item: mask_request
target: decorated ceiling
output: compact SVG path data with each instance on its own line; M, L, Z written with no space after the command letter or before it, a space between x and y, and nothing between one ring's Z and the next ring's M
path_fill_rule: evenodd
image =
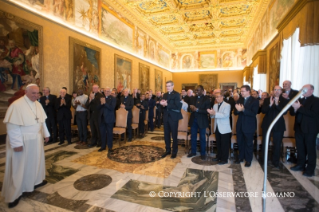
M153 31L167 43L176 51L193 50L208 50L212 48L241 48L246 46L252 34L255 30L255 26L259 23L262 16L266 10L269 0L116 0L128 10L135 15L138 20L146 25L150 31Z

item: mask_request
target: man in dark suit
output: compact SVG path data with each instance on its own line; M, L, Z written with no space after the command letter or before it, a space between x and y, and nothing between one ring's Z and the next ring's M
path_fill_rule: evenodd
M128 95L129 93L128 89L125 89L123 92L124 96L121 97L121 103L120 108L123 108L128 111L127 122L128 140L128 142L131 142L132 140L132 125L131 127L132 121L132 109L134 105L134 101L132 97ZM123 137L124 139L124 134Z
M59 124L59 134L60 140L59 145L62 145L64 142L64 136L65 134L68 142L68 145L71 144L71 120L72 116L70 108L71 108L71 98L68 96L66 96L66 91L65 89L61 89L60 92L60 97L56 99L55 103L55 107L57 111L57 120Z
M134 101L134 105L136 105L140 100L140 95L141 94L137 93L137 88L134 88L133 91L132 95L131 95Z
M48 143L55 143L57 140L57 133L56 114L55 104L57 96L55 95L50 94L50 90L49 87L44 87L43 90L43 95L40 99L40 102L47 116L46 123L48 129L50 133L50 139Z
M184 101L185 102L189 105L190 105L190 97L189 97L187 92L183 89L181 93L182 94L182 98Z
M204 160L206 159L206 129L209 125L207 115L207 111L210 107L210 103L209 98L205 97L203 94L204 89L202 85L198 85L195 90L196 95L195 97L191 99L189 109L190 107L191 113L191 114L189 122L189 126L191 126L191 153L189 153L187 157L191 157L196 156L197 136L197 132L199 129L200 139L200 147L201 159Z
M89 119L91 132L91 141L88 147L92 147L97 146L97 147L101 146L101 142L100 125L100 108L101 102L100 104L100 99L105 97L99 92L99 86L95 84L92 87L92 91L89 95L89 99L86 103L86 107L88 111L89 115Z
M287 80L283 82L283 91L282 96L287 99L289 100L296 96L298 93L298 91L297 90L293 90L291 87L292 83L291 85L291 81Z
M66 95L69 99L70 97L72 101L72 95L67 93L66 93ZM67 92L67 88L65 87L63 87L61 88L66 90L66 92Z
M112 89L111 96L112 96L116 98L116 104L115 111L114 111L116 115L116 110L119 109L121 102L122 101L118 98L117 97L117 92L113 90Z
M149 91L150 98L155 99L156 97L157 96L153 94L151 88Z
M246 163L245 162L245 167L250 167L253 155L253 141L255 132L257 128L257 124L256 115L258 111L259 107L259 101L250 95L251 90L249 85L243 85L241 88L241 97L238 101L236 105L235 104L234 114L239 116L237 122L236 126L237 140L239 151L239 159L234 163L238 164L245 159Z
M291 115L295 115L295 123L294 127L295 133L296 145L298 154L297 161L297 165L290 168L295 171L304 171L303 175L307 177L314 176L316 165L316 138L319 131L319 98L313 95L314 89L314 85L308 84L303 87L308 89L303 98L301 98L292 105L293 109ZM305 169L306 162L306 158L308 158L308 163Z
M229 92L226 92L225 95L224 101L229 104L230 104L231 107L229 119L230 119L230 125L232 129L232 114L234 110L235 106L235 101L233 97L234 96L231 96Z
M166 88L168 92L165 93L160 103L163 107L163 114L164 134L166 150L166 151L162 156L162 158L166 157L167 155L171 154L171 158L176 158L176 157L178 150L177 134L178 128L178 124L179 120L183 118L181 112L182 103L180 101L180 94L177 92L172 89L174 89L174 85L173 81L167 81L166 84ZM173 146L172 155L171 152L171 133L172 135L173 142Z
M162 92L158 91L156 93L155 104L156 102L156 116L155 123L158 129L159 128L160 128L162 121L162 105L161 107L160 102L162 99L161 93Z
M138 125L140 137L143 137L144 133L145 125L144 123L145 119L145 114L147 109L148 111L148 102L149 101L145 100L145 94L143 94L140 96L140 100L139 103L136 104L136 107L140 109L139 120L139 127Z
M262 127L263 138L262 145L262 153L261 158L263 162L263 157L265 153L265 145L266 135L269 127L272 122L281 111L286 105L288 103L287 99L283 98L281 94L282 94L282 89L281 87L277 85L278 86L274 86L273 93L274 91L274 96L269 98L265 98L262 107L261 112L265 114L264 118L263 119L261 127ZM281 147L284 131L286 130L285 123L283 116L282 115L272 129L273 143L273 147L272 164L277 168L279 168L279 163L280 157Z
M116 98L110 95L111 93L111 89L109 88L105 88L104 91L105 98L101 98L100 100L101 104L100 114L101 122L100 126L101 138L101 147L98 151L100 152L105 150L106 148L106 142L108 145L108 151L112 153L113 141L113 129L115 121L115 115L114 113L116 105Z
M151 132L155 131L154 130L154 124L153 120L154 116L154 108L156 103L154 99L151 98L151 95L147 94L146 93L146 97L148 100L148 110L149 108L148 118L149 122L148 120L148 127Z

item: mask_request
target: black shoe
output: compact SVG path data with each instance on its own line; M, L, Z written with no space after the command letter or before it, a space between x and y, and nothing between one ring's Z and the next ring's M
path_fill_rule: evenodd
M174 153L171 155L172 160L173 159L177 157L175 156L178 154Z
M243 162L243 159L239 160L237 160L236 159L235 164L239 164Z
M190 153L186 156L189 158L194 157L192 156L196 156L196 153Z
M72 143L73 142L68 142L68 145L71 145Z
M304 171L303 176L308 177L313 177L314 175L314 173L311 173L305 172Z
M34 190L47 184L47 181L45 180L43 180L42 183L39 184L34 186Z
M89 148L92 148L96 146L95 144L91 144L87 145Z
M229 163L226 161L221 161L217 164L219 165L223 165Z
M57 144L60 145L64 144L64 140L62 143L62 141Z
M251 166L251 162L246 162L245 165L245 167L250 167Z
M129 141L127 142L132 142L132 138L131 138L127 140Z
M212 161L222 161L218 158L212 158Z
M11 208L12 208L18 205L19 201L21 197L21 196L14 201L10 203L8 203L8 207Z
M165 152L161 157L161 158L165 158L166 156L171 154L171 152Z
M97 151L100 152L101 152L107 149L105 148L101 148Z
M97 144L96 147L101 147L101 144Z
M115 151L112 149L108 149L108 152L113 153Z
M304 170L304 166L298 165L294 165L296 166L290 167L290 170L295 171L303 171Z
M206 155L201 155L201 160L206 160Z

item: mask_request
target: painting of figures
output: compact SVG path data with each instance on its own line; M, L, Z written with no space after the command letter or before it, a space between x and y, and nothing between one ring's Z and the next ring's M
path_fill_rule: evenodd
M118 92L120 92L124 89L128 89L131 90L132 88L132 84L131 86L132 80L132 60L125 58L116 54L115 55L115 66L114 64L115 69L114 77L115 81L114 84Z
M182 57L182 69L188 69L192 68L192 64L193 60L191 55L186 55Z
M202 69L212 69L217 68L217 51L213 51L209 52L200 52L199 55L199 67Z
M270 50L269 68L269 91L273 91L272 90L275 85L279 85L280 66L280 60L279 56L280 56L279 48L279 44L278 43L275 45Z
M136 50L137 54L141 56L142 57L146 57L147 53L147 43L146 34L138 28L136 35L136 39L135 37L136 43Z
M150 73L150 67L146 65L139 63L139 87L141 91L141 93L144 93L150 89L149 75Z
M218 74L200 74L199 77L199 85L202 85L207 92L209 92L213 89L219 88L218 87Z
M162 71L158 70L155 69L155 91L159 91L163 92L163 75Z
M101 52L100 48L91 45L76 39L70 37L70 67L71 73L70 80L71 90L77 91L79 89L83 89L83 92L87 94L90 92L93 84L100 84L100 62Z
M107 6L103 5L102 7L101 18L101 37L107 41L108 41L116 45L129 51L133 51L133 44L134 26L129 24L127 21L122 18L119 17L114 11L110 10Z
M4 114L8 105L16 99L23 95L25 86L31 83L38 84L41 88L43 80L43 54L42 27L20 18L13 16L13 15L0 10L0 24L1 28L0 33L0 117L3 117ZM20 91L22 95L18 95Z
M75 24L76 26L94 34L97 34L98 32L99 17L98 14L98 1L92 0L74 0L75 6L74 4L75 10Z
M168 53L159 46L158 51L158 63L163 66L165 67L169 67L169 53Z

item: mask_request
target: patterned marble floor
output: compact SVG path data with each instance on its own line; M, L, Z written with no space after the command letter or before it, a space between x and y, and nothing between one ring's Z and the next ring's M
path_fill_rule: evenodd
M114 148L122 148L111 155L106 151L98 152L98 148L82 149L74 148L76 144L59 146L55 144L45 146L46 170L46 177L48 184L31 193L25 193L20 201L19 205L13 209L8 209L1 196L0 201L0 211L128 211L132 212L143 211L243 211L262 211L263 168L260 162L254 157L251 168L245 168L244 164L236 165L230 159L228 164L222 165L214 165L214 163L196 164L191 159L186 157L185 148L179 144L178 158L172 159L168 158L162 159L158 157L164 150L163 132L159 131L149 132L146 137L121 145L115 144ZM303 177L301 172L292 172L289 168L293 164L281 163L279 169L269 166L267 188L269 195L266 200L266 209L273 212L290 211L319 211L319 168L316 172L316 176L309 178ZM0 158L0 189L2 186L5 164L5 154L1 151ZM276 197L270 195L276 193L290 195L285 197L280 196ZM0 144L0 151L5 147ZM213 152L210 156L214 156Z

